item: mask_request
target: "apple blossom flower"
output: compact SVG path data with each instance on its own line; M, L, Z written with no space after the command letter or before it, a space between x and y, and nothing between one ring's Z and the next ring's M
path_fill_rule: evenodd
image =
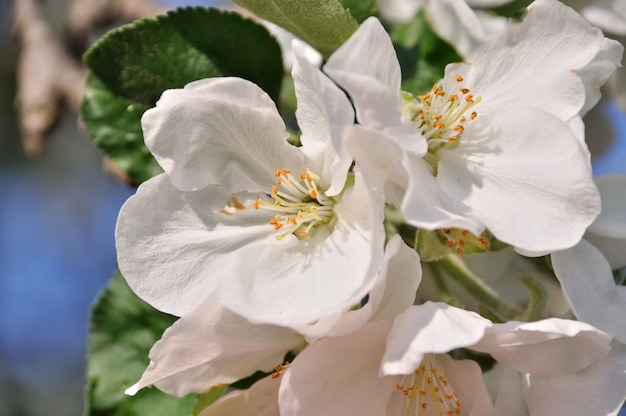
M611 337L584 323L553 318L531 323L509 322L505 324L494 324L474 313L443 304L427 302L410 308L393 321L376 321L355 332L339 337L324 338L303 351L284 373L279 391L280 415L354 414L365 415L397 414L434 415L484 415L492 413L492 403L485 386L480 368L473 360L456 360L446 353L458 348L466 347L491 354L496 360L522 376L550 382L561 377L584 373L599 366L609 355ZM613 395L623 383L624 375L618 372L602 371L588 378L595 382L615 382L618 386L610 392L595 391L601 401L604 394ZM535 390L536 397L523 397L530 408L543 397L551 394L550 390ZM595 403L576 403L585 414L593 414ZM569 385L571 395L584 387Z
M142 388L152 385L167 393L181 397L190 393L203 393L218 385L229 384L249 376L257 371L270 372L276 369L278 375L287 352L299 352L308 343L327 335L342 335L360 328L370 320L392 319L413 304L417 287L421 278L419 258L416 252L404 244L399 236L394 236L387 245L384 260L376 278L375 284L368 296L368 302L359 308L347 310L337 316L328 317L308 326L301 326L295 329L265 324L255 324L220 305L214 293L194 310L182 317L164 332L163 336L152 348L149 355L150 363L139 381L128 389L127 394L133 395ZM235 400L247 400L245 395Z
M428 93L416 97L400 91L400 68L388 35L374 17L365 21L353 36L330 57L324 69L353 99L359 125L350 131L343 143L336 146L340 153L350 153L364 172L372 170L371 176L381 178L389 202L398 206L410 224L427 229L457 227L478 235L486 227L500 240L513 245L521 254L540 255L575 245L600 211L599 195L593 180L580 115L589 95L584 82L605 75L606 65L593 65L599 54L609 48L612 56L622 53L622 46L606 38L571 9L555 1L539 0L530 5L528 16L520 23L510 25L505 34L482 45L469 63L448 64L443 80ZM584 78L575 71L586 70Z
M554 271L574 313L578 319L591 324L626 343L626 321L620 318L626 308L626 288L623 281L617 285L612 271L626 267L626 199L626 176L614 174L597 177L596 181L602 198L602 211L596 220L589 227L583 240L570 249L550 254Z
M155 107L144 114L142 121L146 145L166 172L142 184L121 209L116 230L119 268L130 286L138 296L159 310L179 316L189 313L214 292L221 304L254 321L287 325L302 325L339 313L357 304L371 290L384 253L383 204L366 183L359 169L348 175L351 160L339 157L333 150L331 136L343 136L353 123L353 111L344 93L305 58L302 44L294 44L296 60L293 71L298 102L297 117L302 133L302 148L290 146L282 118L268 95L253 83L239 78L211 78L190 83L185 88L165 91Z
M197 416L279 416L278 401L278 389L280 384L273 377L269 376L256 382L248 390L234 390L224 395L212 404L201 411Z

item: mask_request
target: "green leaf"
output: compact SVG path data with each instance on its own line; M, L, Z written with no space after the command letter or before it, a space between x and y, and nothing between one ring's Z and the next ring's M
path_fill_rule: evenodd
M262 18L277 24L309 44L320 52L326 58L339 47L358 27L358 23L350 13L336 0L233 0L238 4Z
M279 97L283 74L282 59L279 45L264 27L235 13L199 8L186 8L177 10L155 19L145 19L108 32L85 53L84 60L91 72L83 98L81 114L91 138L137 185L161 171L145 147L140 125L140 117L146 109L153 107L164 90L181 87L192 81L217 76L237 76L255 82L276 101Z
M92 309L88 347L86 402L85 416L141 416L146 415L157 416L190 415L196 399L195 395L190 395L180 399L166 394L154 388L141 390L137 395L131 397L124 394L124 390L139 380L141 375L148 364L148 353L153 344L159 339L163 331L174 322L175 318L157 311L136 297L118 271Z
M148 106L135 103L131 100L114 95L99 79L92 75L88 77L81 105L81 115L89 135L94 143L125 172L126 172L136 185L162 172L162 170L144 144L140 121L141 116Z
M394 44L402 70L402 89L417 95L425 93L444 76L445 67L448 63L463 61L452 46L437 36L431 27L423 12L419 12L411 22L393 24L390 35Z
M339 0L343 7L348 10L358 23L361 23L370 16L374 16L378 14L379 9L377 4L375 0Z
M216 401L227 391L228 387L226 384L221 386L217 386L213 388L206 393L198 395L196 404L193 410L192 416L196 416L206 408L212 404Z

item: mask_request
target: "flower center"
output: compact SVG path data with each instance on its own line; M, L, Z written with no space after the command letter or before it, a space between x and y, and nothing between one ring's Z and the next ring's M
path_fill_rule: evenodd
M442 367L436 354L426 354L419 367L412 374L404 376L401 382L395 386L408 400L405 415L408 416L412 414L418 416L437 415L439 416L460 415L462 411L462 404L454 390L443 373Z
M467 230L463 230L455 228L445 228L437 231L444 238L445 238L448 248L455 250L458 255L461 255L468 250L471 253L476 252L480 252L488 250L490 245L489 241L487 238L486 232L481 233L478 237Z
M270 197L274 200L272 202L260 198L253 203L254 208L267 210L275 213L269 223L277 232L277 241L293 233L297 238L303 238L309 235L312 230L323 224L330 224L334 218L333 210L335 203L334 199L326 196L324 192L318 188L316 181L320 178L308 170L299 174L299 180L293 177L289 169L280 169L275 172L276 184L272 186Z
M405 93L404 115L411 120L423 136L427 139L429 152L433 152L441 146L456 147L465 130L465 124L476 119L478 115L476 111L469 111L481 101L481 97L474 97L469 88L462 87L463 76L455 75L456 86L453 92L444 91L441 83L435 84L430 92L415 98Z

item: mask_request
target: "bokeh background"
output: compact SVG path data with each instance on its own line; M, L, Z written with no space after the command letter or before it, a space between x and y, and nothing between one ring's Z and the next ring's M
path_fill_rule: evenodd
M45 152L35 160L28 160L22 151L16 113L14 107L16 65L18 46L11 36L12 16L10 0L0 0L0 416L64 416L81 415L83 406L84 362L89 307L115 269L114 229L117 213L121 204L135 191L105 173L102 168L102 158L78 126L76 113L68 108L64 110L59 121L52 131ZM603 101L587 118L587 134L593 154L594 174L626 173L626 115L613 102ZM47 1L46 12L62 38L68 0ZM169 8L180 4L211 5L212 1L160 1Z

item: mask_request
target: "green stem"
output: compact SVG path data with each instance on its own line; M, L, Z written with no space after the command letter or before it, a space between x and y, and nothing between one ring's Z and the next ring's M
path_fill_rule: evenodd
M504 317L512 318L523 313L523 309L502 300L494 290L483 282L484 281L471 272L460 257L456 255L448 255L437 262L454 280L465 288L468 292L482 303Z
M423 263L430 268L435 286L438 292L440 300L447 300L449 297L449 292L446 284L440 270L435 263L431 262Z

